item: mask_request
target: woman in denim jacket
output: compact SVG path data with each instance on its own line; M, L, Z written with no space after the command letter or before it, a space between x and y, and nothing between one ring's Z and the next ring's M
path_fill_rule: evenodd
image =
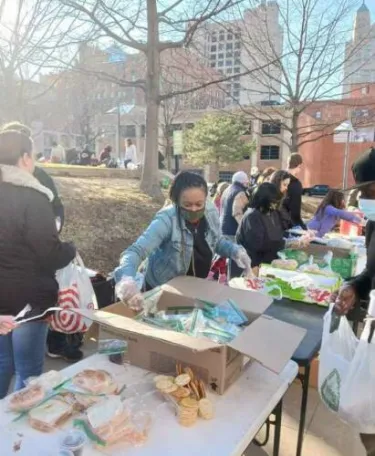
M120 299L127 302L131 307L138 308L142 305L139 293L141 285L136 283L135 279L138 270L143 261L147 260L145 268L144 289L148 290L163 284L176 277L185 275L206 278L209 272L212 259L215 253L220 256L233 259L241 268L245 269L245 273L251 270L251 263L246 250L221 236L218 211L212 202L208 200L208 189L206 181L199 175L185 170L176 176L170 189L170 199L172 204L158 212L149 226L133 245L122 254L119 267L115 269L116 291Z

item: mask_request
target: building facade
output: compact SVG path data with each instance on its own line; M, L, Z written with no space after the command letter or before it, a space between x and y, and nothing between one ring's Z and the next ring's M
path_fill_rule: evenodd
M279 9L276 1L268 1L262 0L257 7L244 11L240 19L225 21L218 23L206 23L196 34L193 45L204 59L206 65L220 72L224 78L231 76L231 79L225 82L223 88L226 94L226 105L231 106L236 104L247 105L264 101L278 101L278 97L273 93L280 93L281 85L274 82L281 79L280 69L276 67L268 69L272 77L268 81L264 81L264 73L256 73L255 69L267 63L264 56L267 50L276 53L275 57L281 57L283 44L283 33L279 23Z

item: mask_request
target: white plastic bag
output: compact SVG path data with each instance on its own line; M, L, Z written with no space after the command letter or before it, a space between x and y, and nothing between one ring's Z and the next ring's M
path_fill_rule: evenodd
M73 308L87 310L93 310L98 308L96 297L88 274L85 268L81 257L77 254L76 258L69 265L62 269L57 271L56 275L56 279L59 285L58 304L60 308L68 309ZM73 312L65 311L61 311L56 313L52 316L50 324L51 329L60 332L67 334L73 334L79 332L86 332L90 327L93 322Z
M334 323L333 319L338 318L333 312L333 304L324 318L323 340L320 355L319 382L319 391L324 404L360 433L375 434L375 341L368 342L372 321L368 319L360 340L356 338L346 317L340 317L337 330L330 326Z

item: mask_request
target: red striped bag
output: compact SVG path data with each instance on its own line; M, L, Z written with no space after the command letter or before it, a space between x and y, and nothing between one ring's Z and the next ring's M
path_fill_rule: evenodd
M68 310L73 308L78 309L93 310L98 308L94 291L89 277L82 261L81 257L77 255L76 259L66 267L56 272L56 279L59 283L58 304L58 308L67 309L56 313L51 317L50 326L52 330L68 334L72 334L80 332L85 332L91 327L92 321Z

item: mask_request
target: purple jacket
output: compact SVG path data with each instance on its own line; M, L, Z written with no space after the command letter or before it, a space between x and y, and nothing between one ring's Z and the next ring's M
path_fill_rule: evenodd
M343 219L349 222L354 223L359 223L360 219L357 214L342 209L338 209L331 205L329 205L324 209L323 213L320 211L316 213L311 221L307 225L308 229L312 230L317 231L317 237L322 237L333 229L339 219Z

